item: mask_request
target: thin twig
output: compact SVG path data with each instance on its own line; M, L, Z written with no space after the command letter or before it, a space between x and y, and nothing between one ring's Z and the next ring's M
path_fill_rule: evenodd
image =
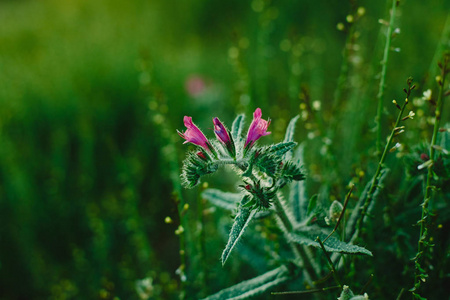
M364 217L366 216L368 208L373 198L375 192L378 186L379 179L381 171L384 167L384 163L391 144L403 115L405 109L409 101L408 99L410 95L412 90L415 86L411 86L412 81L413 80L409 78L407 82L408 84L408 90L405 89L406 94L406 98L402 107L401 107L395 123L388 139L381 157L376 171L363 206L360 218L358 219L356 232L354 234L351 240L355 240L362 229Z
M397 296L396 300L400 300L403 293L405 289L403 287L400 291L399 295Z
M374 277L374 276L375 275L371 274L368 281L367 282L363 287L360 292L359 294L363 294L371 283Z
M347 195L345 199L344 205L338 220L334 228L330 234L325 238L323 242L325 243L328 238L336 231L345 213L346 208L352 192L354 187L354 184L352 184L351 188Z
M335 280L339 287L343 287L342 286L340 282L338 276L337 278L337 273L335 268L325 248L323 243L318 236L316 239L316 241L318 241L326 257L328 262L333 276Z

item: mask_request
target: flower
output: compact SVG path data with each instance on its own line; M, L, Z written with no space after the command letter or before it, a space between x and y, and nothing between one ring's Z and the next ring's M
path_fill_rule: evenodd
M195 75L191 75L186 81L185 84L185 88L187 92L190 96L195 98L201 96L206 91L207 87L206 81L203 77Z
M215 118L213 118L214 127L214 131L216 135L216 136L222 143L227 144L231 142L230 137L225 127L224 126L216 116Z
M213 118L214 127L214 131L217 138L220 141L224 144L229 153L232 157L235 157L236 152L235 151L235 146L233 140L225 127L216 116L215 118Z
M247 138L244 148L251 147L252 147L255 142L262 136L265 136L270 134L272 132L267 132L267 129L270 124L270 118L268 121L261 119L262 113L260 108L257 108L254 113L254 118L250 126L248 131Z
M189 142L196 145L201 147L206 150L210 152L213 150L211 145L208 140L198 127L192 122L192 117L185 116L184 119L184 125L186 126L187 130L183 133L177 130L178 134L187 141L183 143L187 143Z

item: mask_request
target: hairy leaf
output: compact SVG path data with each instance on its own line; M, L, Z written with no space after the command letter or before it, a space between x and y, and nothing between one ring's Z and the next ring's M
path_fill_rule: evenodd
M309 201L307 208L306 216L311 216L317 208L318 200L318 195L316 194L317 195L313 195Z
M295 242L304 245L320 248L320 244L316 240L318 236L322 241L326 239L328 235L324 230L317 226L302 226L290 234L290 238ZM345 242L339 240L332 236L328 238L324 244L326 250L330 252L335 252L349 254L364 254L372 256L372 252L364 248L356 245L352 245Z
M238 193L224 192L217 189L207 189L201 193L202 197L206 199L213 204L219 207L232 211L236 208L236 204L241 200L242 196L240 193Z
M293 180L300 181L305 179L305 175L302 172L299 166L298 166L294 163L290 161L289 161L283 165L282 176L288 178L289 180Z
M224 265L230 254L243 234L249 223L252 219L256 212L256 210L252 210L249 208L241 206L239 209L238 213L235 218L233 226L232 226L227 244L222 254L222 265ZM242 201L244 202L247 197L245 195Z
M261 154L254 160L259 169L266 174L271 177L274 177L278 175L279 167L281 162L281 158L278 156L270 154L270 153L265 152Z
M285 142L293 142L295 130L295 125L299 118L299 115L295 116L297 117L292 118L286 130L284 141ZM289 151L285 154L285 159L290 160L292 157L292 153L293 152Z
M308 196L307 198L306 192L305 181L294 181L290 186L289 201L292 206L295 219L299 222L306 218L307 214L307 209L309 201ZM295 156L296 160L303 161L303 154L304 146L302 143L295 152ZM291 152L289 152L285 155L287 155Z
M233 122L231 132L231 134L236 146L236 149L239 149L243 146L241 141L242 139L242 133L245 121L245 115L243 114L241 114L237 116Z
M281 156L285 154L287 152L294 148L297 144L296 142L282 142L277 144L276 144L269 147L267 151L277 156Z
M235 300L242 299L246 299L260 294L290 279L289 274L288 268L285 266L281 266L277 268L252 279L245 281L230 287L222 290L217 293L203 299L206 300L214 300L231 299Z

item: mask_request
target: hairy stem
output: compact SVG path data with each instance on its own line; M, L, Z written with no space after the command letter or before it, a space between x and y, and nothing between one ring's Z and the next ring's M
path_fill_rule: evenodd
M302 261L305 269L311 280L315 280L318 276L316 271L312 265L310 259L305 251L302 246L298 244L291 241L290 245L297 259L303 260ZM285 208L280 199L280 194L279 196L278 192L276 197L275 195L273 203L276 211L276 213L284 227L286 233L292 232L293 228L292 222L288 216Z
M377 156L381 154L381 141L382 137L381 126L381 120L383 108L383 100L385 84L386 77L386 73L390 50L391 45L391 41L394 24L395 17L397 4L398 0L393 0L392 3L390 22L387 31L386 42L384 50L383 58L381 63L382 67L380 79L379 88L377 96L378 102L377 114L376 118L377 134L376 150Z

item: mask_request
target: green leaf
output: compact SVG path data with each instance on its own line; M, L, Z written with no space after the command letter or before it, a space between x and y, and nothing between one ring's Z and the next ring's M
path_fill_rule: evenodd
M316 194L317 195L313 195L309 201L307 209L306 216L311 216L313 214L317 207L318 199L318 195Z
M282 172L282 176L288 178L289 180L293 180L300 181L305 179L305 175L302 172L299 166L298 166L294 163L291 161L287 161L283 166Z
M201 196L213 204L219 207L232 211L236 208L236 204L241 200L242 196L240 193L238 193L224 192L217 189L206 189L206 190L202 192Z
M240 146L242 137L242 133L245 121L245 115L243 114L241 114L237 116L233 122L231 131L232 137L236 145L236 148L241 148Z
M291 119L291 120L286 130L284 142L292 142L294 137L296 121L297 122L299 118L299 115L298 115Z
M294 181L290 186L289 201L292 205L293 211L294 216L298 223L306 218L307 214L307 207L309 202L306 193L305 181ZM299 161L303 161L303 153L304 147L302 143L295 152L295 158ZM287 155L290 153L288 151Z
M289 274L288 268L284 265L277 268L252 279L245 281L230 287L222 290L215 294L203 299L204 300L214 300L231 299L236 300L241 299L245 299L261 294L278 285L290 279Z
M317 226L302 226L290 234L290 238L295 242L304 245L320 248L320 244L316 240L318 236L322 241L326 239L328 235L324 230ZM364 248L356 245L352 245L345 242L339 240L331 235L324 244L325 248L328 252L335 252L349 254L364 254L372 256L372 252Z
M296 142L283 142L276 144L269 147L268 150L270 153L278 156L282 156L283 155L287 152L294 148L297 144Z
M296 122L298 121L299 117L299 115L295 116L297 117L292 118L286 130L284 141L285 142L293 142L295 130ZM292 157L292 152L288 151L285 155L285 159L290 160Z
M279 167L280 167L281 159L280 157L269 153L270 152L263 152L255 159L255 163L260 170L265 173L270 177L274 177L278 175Z
M242 236L245 230L250 222L254 216L257 210L252 210L246 207L240 206L238 213L235 218L233 226L232 226L227 244L222 254L222 265L224 265L230 254L239 240ZM246 201L247 196L244 196L242 202Z

